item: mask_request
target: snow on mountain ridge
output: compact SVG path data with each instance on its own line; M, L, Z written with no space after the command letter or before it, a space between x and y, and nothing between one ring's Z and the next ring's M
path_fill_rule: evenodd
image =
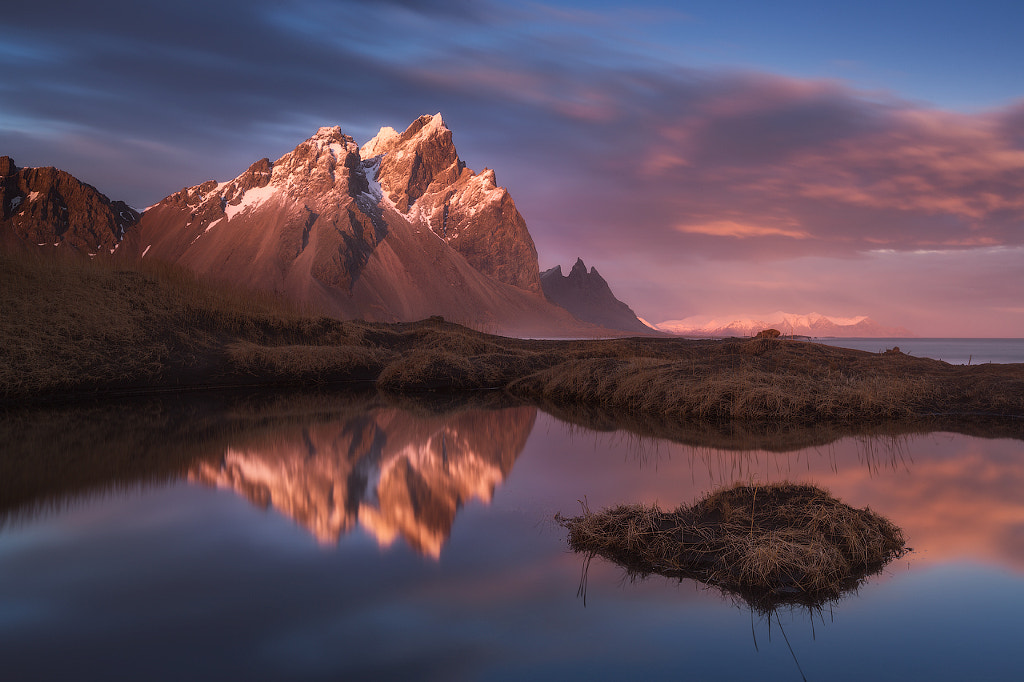
M400 134L392 127L387 126L381 128L376 136L364 144L360 149L361 157L365 160L383 155L384 151Z
M664 321L656 325L658 329L685 336L751 336L764 329L773 328L787 335L812 336L866 336L889 337L914 336L908 330L901 328L891 328L882 326L867 316L842 317L824 315L816 312L806 313L788 313L781 310L765 314L740 314L729 316L692 316L681 319Z
M344 199L342 195L351 196L369 192L372 196L372 190L359 156L359 149L353 138L344 134L339 126L326 126L318 129L316 133L274 162L263 158L235 178L223 182L209 181L182 190L186 204L195 211L195 220L214 222L223 214L229 220L276 197L312 200L321 210Z

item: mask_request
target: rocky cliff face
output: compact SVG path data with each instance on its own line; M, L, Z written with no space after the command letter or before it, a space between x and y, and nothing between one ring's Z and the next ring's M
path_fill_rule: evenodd
M189 471L190 480L234 490L261 507L273 507L305 527L323 544L335 543L346 533L360 526L385 547L400 538L419 552L437 558L450 533L457 511L469 500L491 501L495 489L510 472L533 427L536 416L535 408L517 408L499 411L473 410L449 417L419 417L398 410L380 410L360 417L306 426L290 432L281 432L263 443L227 447L220 461L200 463Z
M118 250L119 257L159 259L183 265L199 273L266 290L272 290L335 315L379 321L408 321L435 315L497 333L539 335L596 333L593 329L547 301L541 294L535 246L507 191L495 185L493 172L472 173L458 157L450 132L439 115L421 117L402 133L386 128L361 149L337 127L324 128L278 160L261 159L232 181L210 181L176 192L146 212Z
M18 168L10 157L2 156L0 160L0 233L4 233L4 240L51 247L67 246L84 253L112 252L139 218L139 214L123 202L110 200L93 187L80 181L70 174L52 167L34 168Z
M554 303L564 308L581 320L612 329L641 334L657 334L658 332L640 321L629 306L616 298L607 283L594 267L588 271L582 259L577 259L568 276L562 274L561 265L543 272L540 278L545 296Z
M467 168L458 156L452 141L452 133L444 124L440 114L421 117L402 134L386 127L362 148L361 156L372 168L387 201L413 224L430 230L467 259L475 269L501 282L533 292L541 292L536 248L526 225L507 190L497 186L494 171L487 168L479 175Z

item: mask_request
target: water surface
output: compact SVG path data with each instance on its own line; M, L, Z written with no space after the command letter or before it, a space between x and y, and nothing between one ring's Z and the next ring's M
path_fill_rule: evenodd
M288 397L255 404L135 405L134 419L62 412L0 424L7 446L5 480L19 480L0 489L0 656L8 679L646 679L664 675L685 679L1014 679L1024 664L1018 641L1024 585L1024 442L944 433L848 438L791 452L721 449L572 427L536 409L403 409L378 402ZM583 559L569 552L553 515L620 503L655 502L669 509L732 481L811 481L854 506L869 506L901 525L915 551L824 612L780 611L770 620L696 583L660 579L630 583L619 568L596 559L589 568L586 603L578 595ZM43 432L30 448L26 433Z
M897 347L904 353L919 357L926 357L944 361L951 364L1024 363L1024 339L1002 338L814 338L814 342L877 353Z

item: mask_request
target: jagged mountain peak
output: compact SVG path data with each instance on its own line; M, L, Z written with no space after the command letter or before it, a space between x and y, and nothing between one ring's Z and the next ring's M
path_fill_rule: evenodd
M428 138L440 134L446 133L450 134L451 132L444 123L442 115L439 112L433 115L422 115L413 122L402 135L403 142L417 136L424 138Z
M615 297L606 281L600 275L595 267L588 269L582 258L578 258L571 269L569 275L563 275L560 264L544 272L540 276L544 294L552 302L563 307L579 319L606 327L636 333L649 334L657 332L638 318L629 306Z
M439 114L419 116L402 134L387 126L363 146L360 153L370 181L378 182L384 202L420 229L428 230L457 251L477 270L501 282L541 294L535 246L524 221L507 191L498 185L494 171L485 167L479 174L468 169L456 150L452 133Z
M445 125L440 114L420 116L401 135L391 128L384 128L364 146L361 154L364 161L379 157L376 177L390 201L400 212L408 213L413 204L434 185L450 186L458 179L465 166L459 157L453 142L452 133Z
M318 128L317 132L308 139L307 142L322 141L329 143L335 143L346 144L350 143L354 144L354 139L343 132L340 126L325 126Z
M254 208L275 197L279 200L306 201L321 210L367 193L369 184L362 166L358 147L353 138L343 133L339 126L325 126L274 162L265 157L257 161L236 178L225 182L208 181L185 189L163 201L188 206L193 212L191 224L208 225L223 217L229 218Z
M565 283L577 288L590 288L596 290L608 287L606 280L600 275L596 267L592 267L588 268L584 261L579 256L573 265L568 275L563 275L560 264L542 273L542 277L548 277L551 281L555 281L554 278L555 273L567 281Z
M578 258L569 272L568 278L575 282L584 282L589 279L593 279L597 282L605 283L605 281L600 275L595 266L588 269L582 258ZM559 265L559 274L562 274Z
M366 160L381 156L394 146L394 142L400 135L394 128L387 126L380 129L377 135L363 145L360 150L362 158Z
M440 113L421 116L400 133L390 126L381 127L377 135L362 146L361 150L362 158L367 159L383 155L395 149L410 152L425 146L446 147L451 143L452 131L446 126Z
M224 182L208 181L180 191L146 210L139 227L119 250L125 258L156 259L180 264L197 272L280 294L336 315L383 321L408 321L435 315L494 331L535 335L593 333L593 329L550 303L542 296L535 245L507 190L497 186L493 169L474 174L461 160L441 115L420 117L402 133L386 127L361 149L339 126L324 126L276 160L260 159L235 178Z
M0 243L12 238L24 244L52 247L67 245L81 252L95 254L104 251L113 252L127 233L139 219L139 213L121 201L112 201L94 187L83 182L66 172L53 167L19 168L11 157L3 155L0 159Z

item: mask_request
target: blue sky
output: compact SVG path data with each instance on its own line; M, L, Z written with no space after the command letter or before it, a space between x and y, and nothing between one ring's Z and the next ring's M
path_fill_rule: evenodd
M348 2L269 0L170 3L41 1L6 7L0 31L0 149L22 166L54 165L70 171L113 197L143 208L188 184L234 177L258 157L278 158L323 125L339 125L362 144L384 125L402 129L422 113L442 112L463 158L475 171L490 166L515 199L537 243L542 268L583 259L599 268L617 293L648 320L777 310L871 317L924 335L1024 336L1024 229L1024 40L1024 5L996 2L775 2L563 2L527 3L463 0Z

